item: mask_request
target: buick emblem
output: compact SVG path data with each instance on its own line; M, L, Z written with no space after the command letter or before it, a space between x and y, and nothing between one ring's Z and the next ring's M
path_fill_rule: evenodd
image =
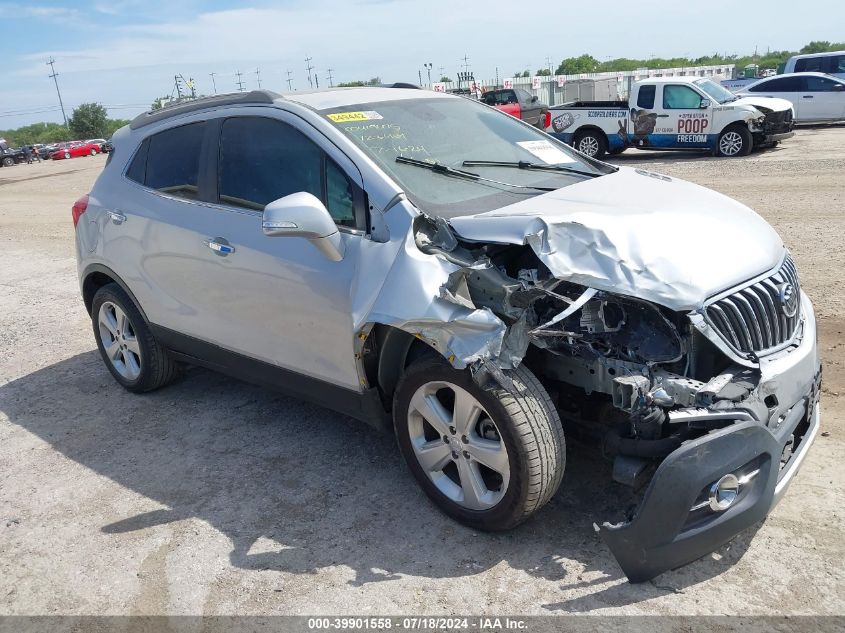
M778 289L778 295L782 310L785 316L789 318L794 317L798 309L799 295L794 286L790 283L782 283Z

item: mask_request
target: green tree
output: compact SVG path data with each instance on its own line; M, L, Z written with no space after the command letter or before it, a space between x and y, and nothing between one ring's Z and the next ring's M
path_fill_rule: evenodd
M170 96L166 95L164 96L158 97L153 101L149 110L154 111L160 109L166 105L170 100Z
M516 75L516 77L520 77L520 76L524 78L530 77L530 71L528 70L524 70L521 75L519 74Z
M596 72L600 64L598 60L588 54L584 54L578 57L568 58L562 60L556 71L556 75L568 75L575 74Z
M73 112L68 123L70 130L76 137L81 139L102 137L106 134L107 128L107 111L101 104L95 103L86 103L77 107Z
M538 76L549 76L551 75L551 71L547 68L543 68L536 71L535 75Z
M382 84L382 81L380 77L374 77L366 81L359 80L337 83L338 87L355 87L374 86L378 86Z
M449 77L444 75L444 76L441 77L439 81L442 83L452 82L452 79Z

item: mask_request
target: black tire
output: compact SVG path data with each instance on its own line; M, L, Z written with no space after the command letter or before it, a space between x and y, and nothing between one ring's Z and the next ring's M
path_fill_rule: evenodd
M751 153L753 146L753 138L751 133L745 125L737 124L728 127L719 135L716 148L718 156L733 157L746 156Z
M562 426L557 412L546 390L530 370L523 366L507 373L516 387L516 395L500 387L486 390L478 386L468 370L457 371L439 358L426 358L412 364L401 377L394 395L393 412L397 440L402 454L418 483L439 508L451 517L470 527L488 531L500 531L512 528L524 521L549 501L559 487L565 468L565 444ZM412 399L417 390L430 382L448 382L465 390L479 402L494 423L501 443L506 447L510 481L497 503L486 510L469 509L453 500L437 487L419 462L412 445L409 418ZM456 458L452 452L454 462L468 455ZM448 463L441 472L447 472Z
M622 146L622 147L613 148L608 150L608 154L614 156L618 155L625 151L626 147Z
M605 134L601 131L589 129L590 130L582 130L576 133L573 139L573 147L587 156L601 160L607 152L608 144Z
M118 284L110 283L100 288L93 296L91 314L92 324L96 342L102 358L107 368L118 383L130 392L141 393L157 389L169 383L177 376L179 367L164 348L157 342L139 310L129 296ZM133 333L141 354L135 356L141 372L135 378L129 378L121 374L107 354L104 344L104 337L99 324L100 309L107 303L119 307L125 314L131 329L126 329L122 334Z
M8 156L3 158L2 162L3 166L9 167L14 165L16 163L15 162L14 158Z

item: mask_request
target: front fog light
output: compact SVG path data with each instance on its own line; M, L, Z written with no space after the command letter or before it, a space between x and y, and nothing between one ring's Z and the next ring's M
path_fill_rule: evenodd
M709 506L715 512L722 512L728 509L738 497L741 484L740 480L733 474L726 474L711 486L709 494Z

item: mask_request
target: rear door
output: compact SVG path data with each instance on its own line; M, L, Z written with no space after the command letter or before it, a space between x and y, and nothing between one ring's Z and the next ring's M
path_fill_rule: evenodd
M793 105L797 121L802 119L800 112L800 105L805 84L801 76L792 76L781 76L765 81L761 82L756 85L749 88L748 93L757 96L764 96L781 98L790 101Z

